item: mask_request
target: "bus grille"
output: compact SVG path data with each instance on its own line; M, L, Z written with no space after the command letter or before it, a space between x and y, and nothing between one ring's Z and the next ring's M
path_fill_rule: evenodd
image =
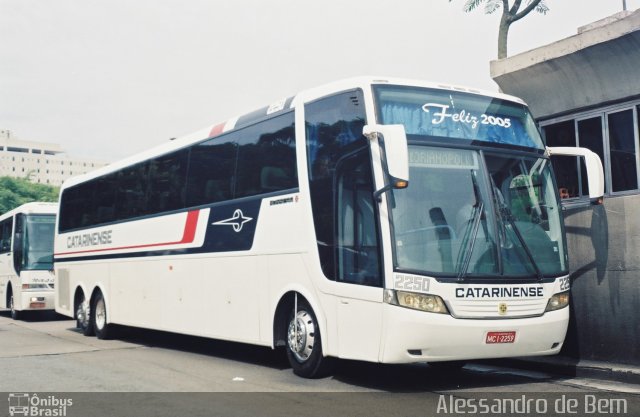
M537 316L542 315L546 309L547 299L536 299L534 300L528 299L526 300L473 300L457 301L451 304L450 308L453 316L459 318L511 318Z

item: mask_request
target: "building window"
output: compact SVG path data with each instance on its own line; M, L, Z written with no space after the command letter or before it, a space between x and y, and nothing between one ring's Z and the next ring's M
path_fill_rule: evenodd
M640 104L634 108L603 110L599 115L580 116L567 120L542 126L548 146L578 146L588 148L599 156L602 161L605 174L605 192L609 194L626 193L639 190L639 161L638 136L640 129L637 115L640 110ZM580 197L588 194L584 164L580 160L573 157L553 157L552 161L558 182L561 196L565 198Z
M16 152L27 153L30 151L26 148L12 147L7 147L7 150L11 152Z
M633 119L633 109L608 114L607 118L609 135L610 157L611 185L613 192L633 190L638 189L637 170L637 153Z

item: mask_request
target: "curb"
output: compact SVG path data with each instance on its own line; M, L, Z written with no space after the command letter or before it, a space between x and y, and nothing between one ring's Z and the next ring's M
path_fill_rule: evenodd
M563 356L554 356L550 357L521 357L489 360L485 362L498 365L530 370L541 371L552 374L573 377L587 378L605 380L634 384L640 384L640 367L638 366L600 361L580 360Z

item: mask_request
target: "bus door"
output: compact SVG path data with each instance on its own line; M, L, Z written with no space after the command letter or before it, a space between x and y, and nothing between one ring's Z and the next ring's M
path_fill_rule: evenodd
M7 283L10 278L14 275L11 251L13 217L10 217L0 222L0 308L5 307Z
M334 309L326 315L336 318L335 333L340 357L377 361L381 333L383 285L377 213L377 207L374 202L370 144L362 133L365 122L364 103L361 90L356 90L318 100L305 106L308 166L312 209L319 259L324 279L320 286L320 290L333 296L325 308Z

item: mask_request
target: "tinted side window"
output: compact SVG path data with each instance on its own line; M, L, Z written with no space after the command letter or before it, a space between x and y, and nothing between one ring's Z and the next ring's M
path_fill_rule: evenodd
M232 199L232 186L236 161L237 147L235 143L214 138L208 141L196 145L191 149L187 190L187 206L196 206Z
M0 253L5 253L10 252L11 248L12 234L12 225L13 219L12 217L5 220L0 223Z
M235 194L236 198L249 196L294 188L298 186L295 149L294 112L287 114L259 123L238 132L238 155Z
M294 188L298 186L295 147L294 113L290 112L219 138L212 139L185 149L151 159L64 190L61 201L60 232L155 214L242 197Z
M335 208L336 188L334 177L337 165L356 150L368 147L368 143L362 132L365 121L364 103L361 90L337 95L316 101L305 106L306 130L306 140L312 208L320 261L325 276L331 279L338 278L336 258L339 244L336 237L337 229Z
M188 149L184 149L167 155L161 156L149 161L147 209L145 214L153 214L181 209L185 207L185 189L187 181Z
M344 159L337 167L336 179L337 193L337 262L338 270L337 277L339 281L356 284L375 286L382 286L382 280L378 243L378 231L376 219L376 203L373 197L373 185L369 149L364 149L356 154Z
M115 215L117 219L125 219L144 215L148 213L147 203L148 175L148 163L144 162L124 169L117 173L116 179L117 185L115 204ZM97 223L105 222L106 218L100 218L97 213L98 207L93 209ZM94 202L96 198L104 199L98 189L94 191ZM102 191L108 195L113 196L113 192L107 189Z

